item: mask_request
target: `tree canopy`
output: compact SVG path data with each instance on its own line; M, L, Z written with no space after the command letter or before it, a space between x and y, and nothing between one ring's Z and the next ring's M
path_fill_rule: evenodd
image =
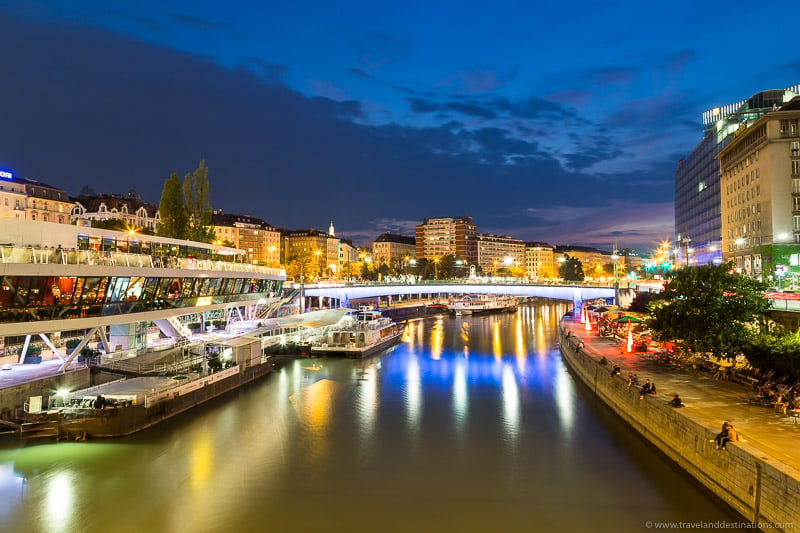
M186 208L189 216L188 229L188 236L190 240L204 242L211 242L214 238L213 230L209 227L212 219L212 210L210 202L210 186L208 178L208 168L205 164L205 160L201 160L197 168L192 174L187 173L184 178L183 187L183 195Z
M182 184L177 173L172 173L169 179L165 180L159 205L160 221L156 229L156 234L160 236L204 242L212 242L214 238L213 230L210 226L212 218L209 190L208 169L202 159L194 173L186 173Z
M177 173L172 173L169 179L165 180L159 204L159 212L160 220L156 229L156 234L160 236L181 239L186 239L188 236L188 231L189 217L185 207L181 183Z
M662 340L675 341L686 348L699 353L711 352L728 357L740 354L754 334L761 330L765 323L770 304L763 294L766 284L734 272L732 265L709 265L679 269L659 294L655 295L648 306L648 315L644 322Z
M567 281L577 281L579 282L584 280L585 276L583 269L582 262L576 257L572 257L567 254L564 254L564 261L561 261L558 269L559 277Z

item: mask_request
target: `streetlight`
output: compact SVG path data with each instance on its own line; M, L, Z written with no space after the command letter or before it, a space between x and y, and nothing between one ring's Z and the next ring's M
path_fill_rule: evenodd
M319 274L323 273L322 272L322 269L320 265L319 260L321 254L321 250L315 250L314 252L316 263L317 268L319 269L319 273L317 276L318 280L320 278Z
M615 263L613 264L614 270L614 280L615 302L614 300L615 305L619 305L619 293L618 270L618 260L619 258L618 251L615 246L611 257Z

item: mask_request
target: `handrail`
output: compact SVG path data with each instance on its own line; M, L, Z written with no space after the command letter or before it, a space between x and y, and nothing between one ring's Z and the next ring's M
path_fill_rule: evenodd
M43 248L15 246L0 246L0 262L7 264L46 264L50 263L68 265L135 266L142 268L152 268L219 271L266 274L271 275L285 275L285 269L278 267L270 267L245 263L235 263L217 260L188 258L171 256L154 256L146 254L137 254L126 252L118 252L90 250L82 250L55 248Z

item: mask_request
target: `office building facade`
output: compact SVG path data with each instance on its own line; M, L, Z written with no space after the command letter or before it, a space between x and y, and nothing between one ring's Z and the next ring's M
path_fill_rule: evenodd
M723 260L734 261L737 268L747 275L760 279L796 282L800 276L800 96L745 126L719 154L721 189Z
M702 114L703 138L688 156L679 161L675 175L675 230L677 255L676 262L684 266L722 262L723 257L722 234L722 218L718 155L733 139L758 118L782 105L800 93L800 86L793 86L786 89L762 91L744 100L708 110Z

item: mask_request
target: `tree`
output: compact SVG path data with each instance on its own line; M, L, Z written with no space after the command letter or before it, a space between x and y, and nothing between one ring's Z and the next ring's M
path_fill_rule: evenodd
M564 254L564 261L561 261L558 269L559 277L567 281L576 281L580 282L584 280L585 276L583 271L582 262L576 257L571 257L567 254Z
M285 267L287 278L294 279L300 282L301 276L301 262L302 264L302 275L304 280L309 280L318 276L320 272L319 262L313 253L306 253L299 256L295 255L288 258Z
M183 187L183 196L189 217L188 230L188 238L193 241L206 242L212 242L215 237L210 226L212 214L209 191L208 169L205 160L201 160L196 170L191 174L187 173L184 178Z
M172 173L169 179L165 180L159 204L159 210L160 220L156 229L156 234L160 236L181 239L186 239L188 235L188 229L189 219L185 207L181 183L177 173Z
M647 310L647 306L653 297L653 293L649 292L637 292L633 298L633 299L628 307L628 311L634 312L645 313Z
M728 357L739 355L753 336L764 328L770 304L763 294L766 284L734 272L732 264L724 265L709 265L680 269L664 287L661 293L654 296L649 305L645 323L661 340L674 341L697 353L713 352Z
M779 375L787 376L792 380L800 379L800 332L784 334L779 331L774 332L766 332L753 336L746 346L745 351L748 362L754 367L763 370L775 370Z

